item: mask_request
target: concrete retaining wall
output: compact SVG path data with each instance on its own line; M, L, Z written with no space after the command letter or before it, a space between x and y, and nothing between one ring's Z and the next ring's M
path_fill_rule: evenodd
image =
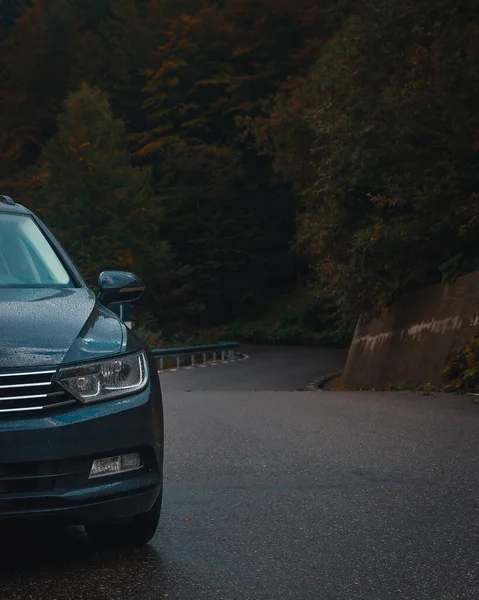
M479 332L479 271L460 278L452 284L439 284L405 296L382 314L380 318L358 323L343 376L345 384L357 388L387 388L403 382L410 382L415 386L430 382L440 386L441 382L440 374L444 367L450 352L463 347L472 334Z

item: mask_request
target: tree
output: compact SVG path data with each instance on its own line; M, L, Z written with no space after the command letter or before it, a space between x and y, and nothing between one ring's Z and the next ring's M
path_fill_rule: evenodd
M126 128L120 120L113 117L107 98L104 94L85 85L68 97L58 124L58 131L42 152L40 167L44 183L36 201L36 210L52 228L69 251L89 283L95 283L100 270L111 268L134 270L147 281L152 297L158 300L165 291L163 284L172 267L169 246L158 238L158 225L164 213L160 201L153 193L148 169L132 166L127 147Z
M101 83L108 91L113 110L126 124L130 133L136 132L145 126L145 119L142 103L143 99L142 90L145 84L145 78L144 71L154 63L153 51L158 43L158 29L150 27L146 19L142 17L136 2L132 0L116 0L112 5L109 18L100 25L99 30L104 47L105 67Z
M0 0L0 39L2 39L9 27L14 23L15 19L19 16L21 11L24 4L24 0Z
M161 62L157 69L151 69L145 89L145 108L149 115L149 128L138 139L138 157L150 156L176 138L193 144L198 142L229 145L239 134L235 117L257 114L262 99L273 93L312 64L313 38L318 35L318 26L328 29L330 24L316 8L316 0L301 0L297 2L268 0L261 4L253 0L229 0L222 9L214 2L206 2L202 9L192 14L183 13L167 24L161 37L167 41L156 50Z
M479 77L479 51L477 43L479 15L477 6L466 1L440 0L434 3L422 0L413 4L395 0L380 2L363 0L347 12L338 32L322 49L310 78L274 99L263 118L253 122L258 143L273 154L277 171L293 183L302 203L298 246L314 264L317 294L332 293L343 317L380 310L402 293L471 269L477 264L478 188L478 133L477 93Z
M305 242L317 258L319 271L343 295L346 305L356 310L369 310L387 305L401 293L441 279L441 264L461 254L465 260L464 268L471 268L471 260L477 258L479 159L477 148L479 117L476 109L479 78L479 48L476 43L479 20L479 8L466 1L442 0L433 4L424 0L407 6L398 0L391 0L379 4L365 0L358 12L320 60L314 73L318 105L311 115L317 171L316 198L309 205L305 217Z
M72 64L75 54L79 20L75 7L70 0L34 0L31 5L26 6L0 47L1 55L2 86L0 92L0 135L12 138L14 146L19 148L17 153L19 162L23 165L33 162L37 158L41 147L54 130L56 119L64 99L69 89Z
M295 283L294 258L289 252L294 233L295 206L289 189L273 175L269 160L254 153L249 140L244 140L238 117L258 114L261 98L273 92L299 68L312 64L312 56L305 50L317 29L316 1L308 0L258 3L232 0L226 3L206 2L200 10L181 14L167 24L162 37L166 42L156 51L161 64L149 71L145 91L144 109L148 119L148 127L133 139L136 146L135 159L153 165L158 189L165 195L166 217L173 246L183 260L192 266L195 283L213 319L228 320L255 303L259 305L268 300L267 290L279 290Z
M281 180L290 184L295 200L295 207L293 219L297 222L307 200L313 189L315 178L312 149L315 134L311 129L309 118L310 111L316 106L318 100L312 83L311 68L317 56L323 52L325 46L348 19L350 1L336 2L323 1L310 6L301 3L289 4L289 8L296 16L301 15L301 22L307 33L303 35L303 44L300 51L296 50L295 59L288 72L288 76L279 82L273 94L259 100L256 112L237 120L243 128L248 139L252 138L257 154L271 157L273 170ZM311 279L309 268L310 259L307 252L300 251L296 243L298 232L296 223L294 238L294 246L296 256L298 284L308 284ZM321 300L330 303L330 298L321 293Z

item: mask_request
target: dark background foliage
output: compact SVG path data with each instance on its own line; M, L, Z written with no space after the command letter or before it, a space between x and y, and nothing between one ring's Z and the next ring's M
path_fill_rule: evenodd
M161 328L173 331L229 326L229 332L251 339L310 343L345 338L359 313L378 311L404 292L478 268L479 186L479 8L466 0L409 1L255 0L194 1L142 0L0 0L0 188L39 212L63 242L91 283L103 267L132 268L145 278L149 293L138 310L152 314Z

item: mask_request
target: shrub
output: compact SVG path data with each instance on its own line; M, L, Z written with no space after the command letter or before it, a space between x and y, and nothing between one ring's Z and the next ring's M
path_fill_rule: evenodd
M479 333L472 336L466 345L463 349L452 354L447 365L442 374L445 385L445 391L452 391L471 392L478 391L479 387Z

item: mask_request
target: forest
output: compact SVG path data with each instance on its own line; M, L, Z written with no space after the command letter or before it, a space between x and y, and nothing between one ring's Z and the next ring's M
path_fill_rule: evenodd
M136 310L140 323L167 336L207 330L213 335L264 342L333 343L346 342L359 315L374 315L404 293L479 269L479 4L470 0L21 0L0 0L0 190L36 212L55 233L93 287L101 269L131 269L146 281L148 292Z

